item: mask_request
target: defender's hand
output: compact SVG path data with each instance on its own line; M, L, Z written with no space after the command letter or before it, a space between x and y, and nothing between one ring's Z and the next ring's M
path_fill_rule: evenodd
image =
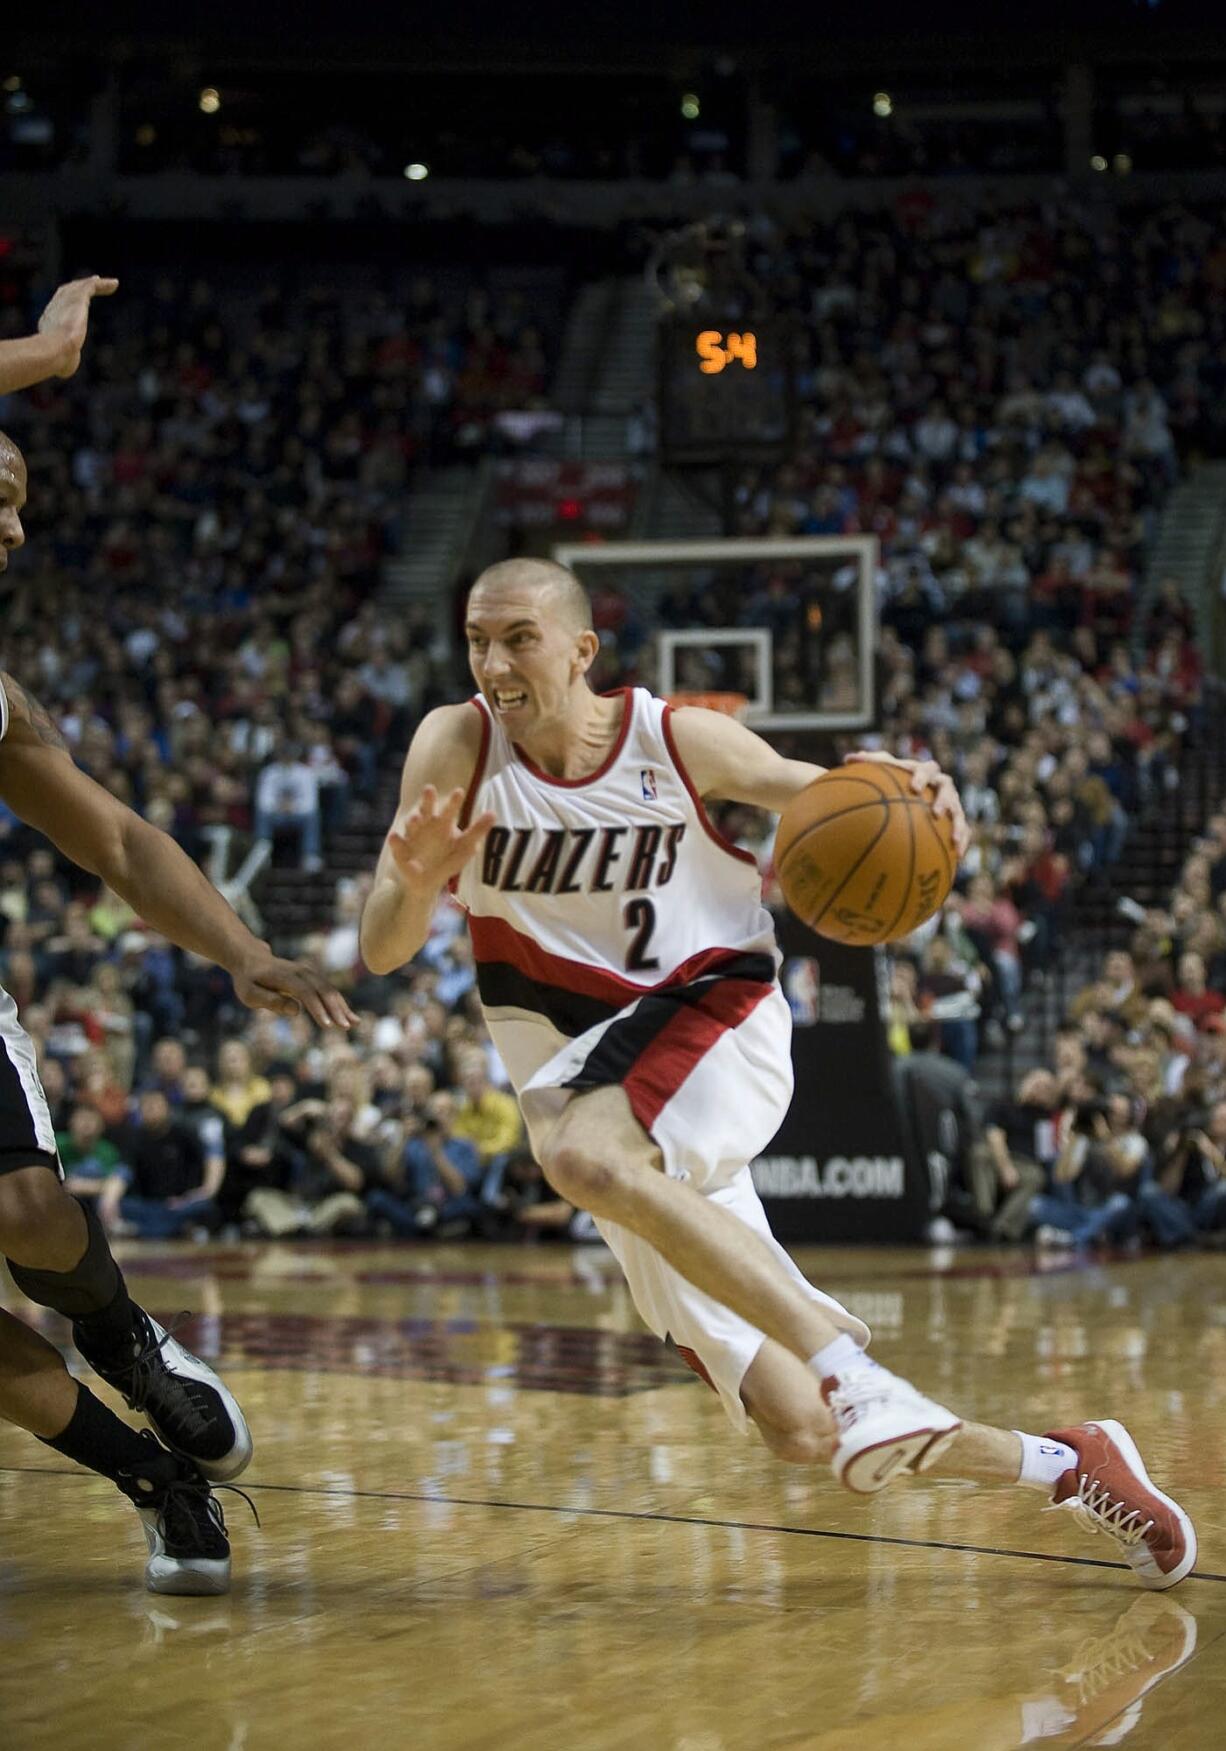
M94 296L111 296L118 288L118 280L93 275L61 285L54 294L39 320L38 332L52 336L62 344L62 357L55 374L62 378L71 377L77 370L87 334L90 306Z
M394 829L387 835L387 844L398 874L408 888L429 892L436 891L458 874L477 851L494 822L493 814L484 813L462 831L457 824L464 804L465 792L457 787L441 804L435 787L427 784L417 805L398 830Z
M321 1028L336 1025L347 1029L359 1019L338 991L306 961L290 961L276 957L262 944L261 950L230 971L239 1000L249 1007L269 1010L288 1017L304 1009Z
M950 817L955 846L960 857L964 855L970 844L971 834L955 784L935 761L901 759L882 751L864 750L847 755L845 763L866 762L890 765L912 773L911 789L922 796L930 788L936 792L933 804L934 813Z

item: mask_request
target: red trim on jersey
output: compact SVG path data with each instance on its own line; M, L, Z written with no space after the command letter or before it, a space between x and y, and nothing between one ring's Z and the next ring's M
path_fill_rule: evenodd
M606 775L621 753L627 737L633 712L632 688L624 687L607 692L602 697L623 696L624 704L621 724L613 746L601 765L591 774L579 778L569 779L555 776L545 772L534 763L518 744L512 743L513 750L517 758L535 778L552 786L569 789L584 788Z
M481 738L476 763L466 791L457 824L462 832L468 825L478 788L483 778L491 737L491 722L488 710L476 696L467 701L478 711L481 722ZM447 880L447 892L452 898L456 898L459 881L458 873Z
M710 839L731 856L758 869L757 859L749 852L735 845L722 834L710 819L705 806L679 753L671 725L673 706L665 704L662 716L662 728L665 741L672 763L690 796L701 824Z
M469 928L476 962L507 962L535 981L599 999L620 1010L651 992L686 984L719 971L721 967L747 952L719 947L699 952L679 965L667 978L654 985L638 985L609 970L550 953L500 917L469 914Z
M481 739L477 758L457 823L461 830L467 829L478 789L483 778L491 739L491 721L488 709L478 698L474 697L468 701L478 713L481 721Z
M709 1372L695 1351L689 1347L678 1344L675 1346L678 1354L691 1370L714 1391L718 1391Z
M772 989L758 982L729 978L718 982L693 1005L680 1010L638 1058L622 1085L637 1120L648 1132L663 1109L699 1063L725 1033L743 1022Z

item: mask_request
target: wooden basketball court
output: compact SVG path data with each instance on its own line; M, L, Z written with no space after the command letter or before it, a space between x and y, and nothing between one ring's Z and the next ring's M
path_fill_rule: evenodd
M1033 1493L911 1482L866 1503L841 1492L823 1471L789 1470L730 1432L712 1394L638 1324L612 1260L602 1249L354 1246L127 1250L132 1290L160 1320L191 1308L183 1341L223 1368L254 1425L257 1457L243 1482L261 1514L260 1530L236 1496L222 1496L235 1548L235 1585L228 1599L162 1599L143 1592L140 1524L118 1494L12 1428L0 1427L0 1748L98 1751L331 1751L369 1745L463 1751L821 1751L837 1747L989 1751L1030 1744L1210 1748L1226 1736L1226 1309L1219 1258L1165 1257L1035 1273L1028 1255L862 1251L803 1252L803 1267L874 1326L876 1353L967 1415L1037 1429L1110 1413L1128 1422L1152 1470L1199 1522L1200 1570L1170 1594L1143 1593L1106 1539L1087 1539ZM5 1280L0 1301L34 1318ZM48 1316L41 1329L64 1342L64 1325Z

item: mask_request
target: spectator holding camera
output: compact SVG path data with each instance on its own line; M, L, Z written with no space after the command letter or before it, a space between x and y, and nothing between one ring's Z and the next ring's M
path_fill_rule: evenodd
M379 1159L376 1147L358 1134L358 1114L353 1100L342 1095L327 1100L310 1097L296 1101L281 1112L278 1123L288 1145L289 1186L259 1186L246 1197L242 1212L260 1233L277 1238L365 1232L367 1216L362 1194L379 1178Z
M435 1233L447 1239L468 1233L480 1223L483 1211L481 1194L485 1171L477 1145L456 1130L456 1103L449 1091L437 1091L428 1098L423 1118L410 1117L407 1123L409 1134L399 1161L379 1186L367 1193L367 1209L376 1223L384 1223L393 1234L409 1237Z
M1190 1108L1181 1122L1157 1142L1154 1186L1144 1207L1171 1230L1175 1241L1226 1230L1226 1100L1216 1101L1207 1113Z
M1096 1096L1060 1115L1060 1141L1048 1186L1031 1200L1030 1215L1039 1247L1082 1249L1104 1239L1124 1240L1136 1232L1134 1196L1141 1165L1128 1130L1132 1113L1126 1096L1119 1119L1121 1130L1113 1131L1107 1102Z

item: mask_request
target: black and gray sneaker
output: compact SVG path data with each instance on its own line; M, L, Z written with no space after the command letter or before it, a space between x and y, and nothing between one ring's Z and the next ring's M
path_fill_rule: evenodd
M148 1466L120 1473L115 1481L136 1507L148 1544L149 1556L144 1575L148 1592L188 1596L225 1594L230 1586L230 1547L221 1508L206 1482L189 1462L161 1447L151 1431L144 1431L141 1438L149 1443Z
M236 1400L215 1373L134 1303L135 1324L131 1360L115 1361L114 1355L100 1353L79 1324L73 1327L74 1340L81 1354L107 1383L119 1391L131 1409L144 1414L166 1445L191 1461L206 1478L219 1482L236 1479L251 1461L253 1445L248 1425Z

